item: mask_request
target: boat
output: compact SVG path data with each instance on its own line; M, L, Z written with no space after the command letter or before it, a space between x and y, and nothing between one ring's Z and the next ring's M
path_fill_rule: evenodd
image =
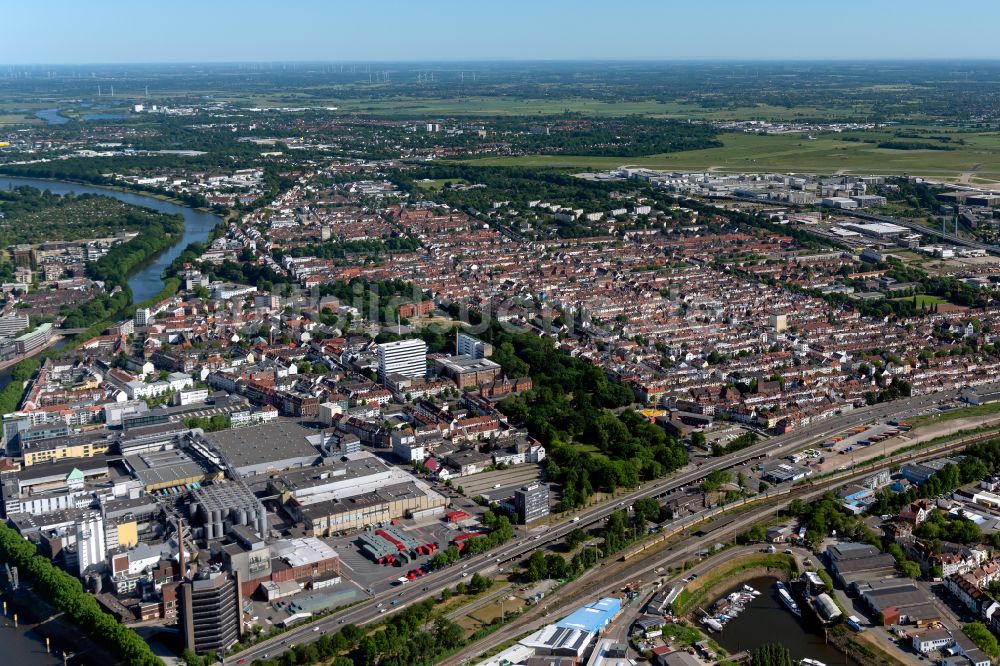
M801 610L797 602L793 599L787 586L784 582L778 581L776 584L781 602L795 615L801 618Z
M717 632L721 632L723 628L722 624L713 618L707 617L702 619L702 622L709 630Z
M806 658L799 661L802 666L826 666L825 663L814 659Z

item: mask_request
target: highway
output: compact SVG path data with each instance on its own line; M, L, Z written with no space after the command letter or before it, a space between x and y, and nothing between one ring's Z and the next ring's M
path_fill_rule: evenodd
M690 538L667 547L660 547L644 555L645 547L630 550L620 559L602 564L598 575L578 578L548 596L540 614L534 612L526 613L489 636L473 643L441 662L438 666L457 666L478 655L490 647L524 635L569 614L585 603L618 591L628 582L640 580L647 583L659 567L678 567L693 557L709 543L726 542L754 524L772 516L776 508L785 506L794 499L808 501L820 496L831 489L863 478L879 468L891 467L903 461L929 458L964 447L975 441L992 438L994 433L968 436L923 450L881 461L874 465L823 479L812 485L804 485L780 491L772 491L770 499L761 499L744 512L735 514L735 519L718 532L706 535L703 539ZM690 569L675 576L668 584L679 582L680 576L701 575L718 564L717 559L760 550L761 545L727 549L716 555L710 555ZM710 510L674 522L668 529L673 534L699 523L708 515L719 512ZM730 510L741 506L737 504L726 508Z
M755 446L722 457L710 459L699 466L689 464L668 478L662 479L621 495L613 500L575 514L580 519L573 523L569 517L561 524L549 526L537 533L530 531L491 552L461 559L460 563L437 571L399 587L395 587L373 596L369 601L315 621L303 624L227 658L227 663L241 663L276 655L296 645L314 640L325 632L334 631L342 624L364 625L381 619L390 612L402 609L408 604L436 595L446 586L453 586L476 572L487 575L541 547L557 542L574 529L593 527L615 511L632 504L635 500L646 497L662 498L676 490L699 483L711 472L740 466L764 456L777 457L814 444L829 436L859 424L893 417L908 418L941 402L949 402L955 398L957 392L953 390L907 398L891 402L859 408L811 425L798 432L763 440ZM693 514L682 521L704 520L703 514ZM997 385L981 388L983 392L1000 389ZM867 467L865 474L871 473L872 467Z

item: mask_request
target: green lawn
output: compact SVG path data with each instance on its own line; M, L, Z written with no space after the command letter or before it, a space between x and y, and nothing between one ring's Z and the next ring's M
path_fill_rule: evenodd
M607 169L628 165L659 169L773 172L790 172L872 174L908 174L947 179L956 177L963 172L975 172L977 178L1000 180L1000 134L984 133L963 135L967 145L957 146L955 151L882 149L871 143L844 141L836 134L823 134L811 139L796 135L727 134L721 135L724 147L634 158L545 155L469 160L470 164L561 167L579 169Z
M995 402L979 405L975 405L947 410L942 412L920 416L907 420L915 429L919 426L978 416L988 416L1000 413L1000 402Z
M939 304L947 303L947 300L936 296L924 294L916 295L916 306L918 309L925 306L930 307ZM908 296L904 297L890 299L896 301L912 301L914 297Z
M419 180L414 182L419 189L431 191L438 191L447 185L451 184L462 183L462 179L428 179L424 180Z

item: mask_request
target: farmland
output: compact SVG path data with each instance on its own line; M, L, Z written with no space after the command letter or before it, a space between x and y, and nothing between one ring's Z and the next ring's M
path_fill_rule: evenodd
M478 159L469 162L476 165L537 166L596 170L615 168L624 164L658 169L703 170L727 172L792 172L899 175L907 174L947 180L958 180L964 174L974 175L977 182L1000 181L1000 136L996 132L963 134L965 145L954 145L954 150L937 150L927 149L905 150L878 147L878 144L845 140L840 135L829 133L810 138L799 135L763 135L730 133L719 135L724 147L649 156L624 160L620 158L534 155L522 157Z

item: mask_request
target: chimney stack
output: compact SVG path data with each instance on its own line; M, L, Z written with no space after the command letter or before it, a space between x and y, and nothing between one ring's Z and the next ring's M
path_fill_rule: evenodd
M184 531L183 520L178 516L176 527L177 527L179 551L179 580L184 580L186 576L185 546L184 541Z

